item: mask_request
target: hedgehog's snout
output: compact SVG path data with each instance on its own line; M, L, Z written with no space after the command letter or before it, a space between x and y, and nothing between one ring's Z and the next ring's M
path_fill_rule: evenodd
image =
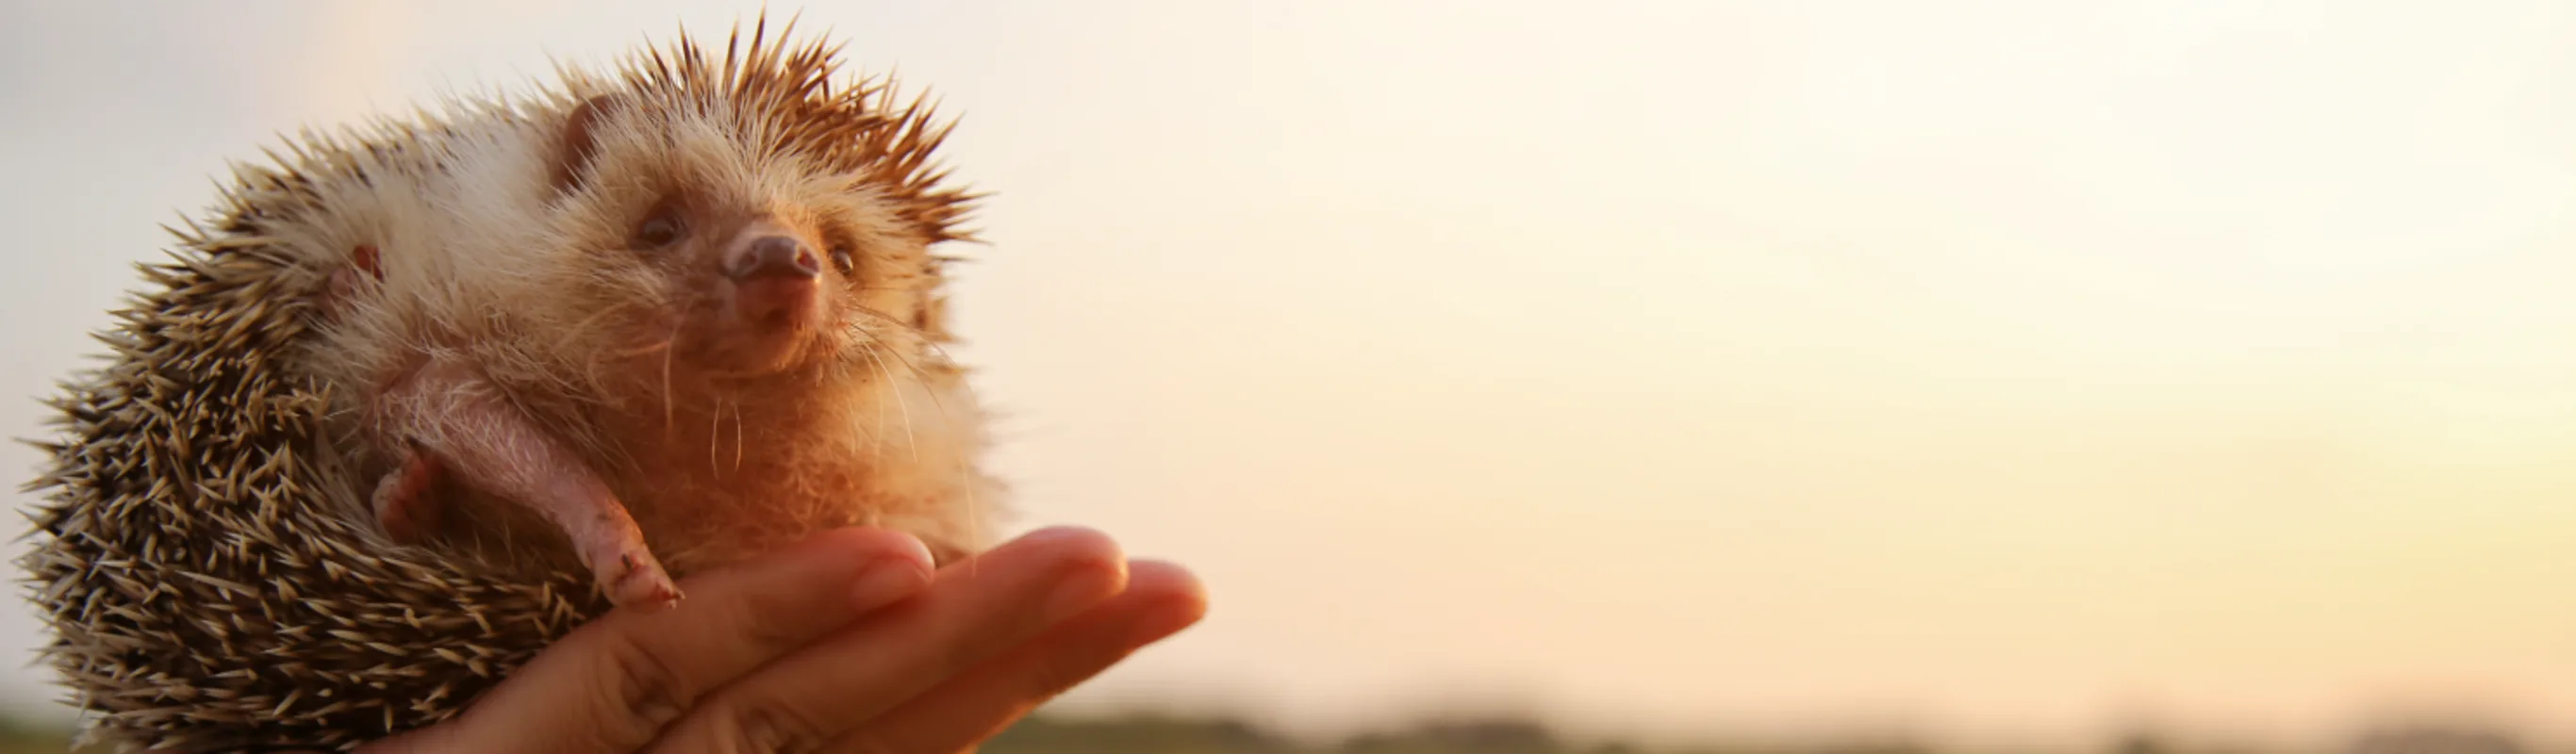
M810 319L820 290L820 262L810 245L778 228L754 227L729 249L722 269L733 290L737 313L746 321L772 327L796 328Z
M816 256L807 245L792 236L780 235L763 235L751 240L740 253L736 254L727 266L727 276L739 284L765 278L810 279L819 276L820 268Z

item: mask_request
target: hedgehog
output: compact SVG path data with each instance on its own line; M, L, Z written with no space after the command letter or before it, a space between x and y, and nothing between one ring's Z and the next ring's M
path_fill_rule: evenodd
M322 134L308 128L261 164L236 164L209 219L183 221L167 260L138 266L145 280L99 337L108 363L67 380L50 402L55 437L33 441L50 459L36 480L26 584L54 635L43 653L88 721L83 739L127 750L342 749L447 719L562 634L611 609L661 609L683 598L675 581L835 526L877 525L918 535L944 564L984 548L1001 488L979 467L984 420L962 366L950 358L944 244L979 242L964 224L983 195L954 185L934 155L953 127L925 96L901 97L891 76L844 75L840 45L796 36L792 17L773 36L765 13L746 36L737 25L719 53L682 32L597 70L559 62L533 95L446 95L439 105Z

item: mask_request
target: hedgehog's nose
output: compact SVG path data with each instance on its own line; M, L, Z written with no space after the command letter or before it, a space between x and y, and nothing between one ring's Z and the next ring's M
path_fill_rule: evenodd
M819 274L819 264L814 254L801 242L790 236L774 235L754 239L727 269L727 276L738 282L766 278L813 278Z

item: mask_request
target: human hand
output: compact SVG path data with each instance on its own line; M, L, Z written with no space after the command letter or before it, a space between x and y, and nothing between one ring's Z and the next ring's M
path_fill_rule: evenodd
M927 551L913 537L877 529L844 529L821 535L772 555L683 582L688 598L671 610L615 610L566 636L448 722L368 745L366 754L729 752L845 752L873 754L956 754L999 732L1041 703L1115 664L1134 651L1196 623L1207 607L1201 585L1176 564L1128 560L1110 539L1085 529L1045 529L933 573Z

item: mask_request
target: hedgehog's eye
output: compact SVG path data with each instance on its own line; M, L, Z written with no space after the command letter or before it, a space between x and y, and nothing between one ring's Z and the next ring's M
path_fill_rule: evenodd
M830 255L833 264L844 274L852 274L855 270L855 256L849 244L845 242L836 242L831 246Z
M686 230L684 221L675 210L665 209L656 212L645 220L637 229L636 238L642 248L655 249L666 247L679 241L684 235Z

